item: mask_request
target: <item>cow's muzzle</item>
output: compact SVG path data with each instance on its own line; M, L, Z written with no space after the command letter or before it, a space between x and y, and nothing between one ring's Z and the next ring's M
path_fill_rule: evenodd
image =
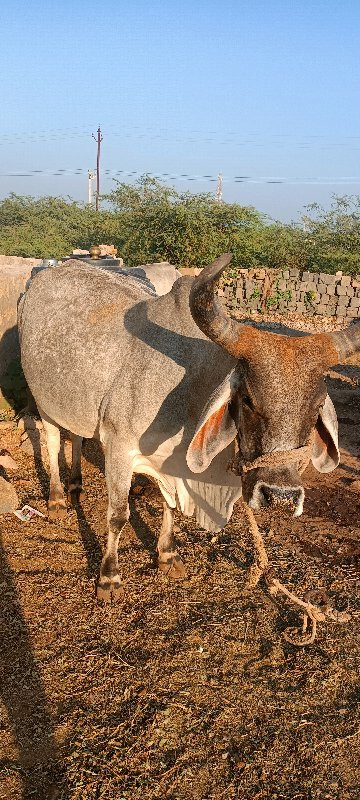
M303 510L304 496L304 490L302 486L298 486L292 487L275 485L257 480L248 501L249 506L255 510L266 508L280 511L295 516L300 516Z

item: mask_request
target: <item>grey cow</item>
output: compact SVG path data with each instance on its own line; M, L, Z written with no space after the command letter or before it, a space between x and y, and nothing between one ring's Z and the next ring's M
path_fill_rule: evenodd
M177 279L181 277L180 271L174 266L166 262L157 262L150 264L141 265L134 267L126 268L126 272L131 275L150 281L154 288L157 295L161 296L168 293Z
M299 472L306 445L318 471L334 470L339 460L336 415L322 376L327 369L360 346L359 325L342 332L293 338L264 332L230 319L222 310L215 293L216 282L231 256L219 258L196 278L178 279L168 294L159 298L130 276L122 277L75 262L38 274L18 307L23 370L42 417L47 437L51 472L49 510L51 517L64 515L66 504L59 476L58 457L60 444L59 425L73 433L73 459L69 490L75 502L81 489L81 437L99 437L104 447L108 502L108 540L98 583L98 597L107 600L118 597L120 584L117 549L120 532L129 517L128 495L133 473L144 473L156 479L164 499L164 515L158 541L159 567L175 578L184 572L173 538L173 510L177 505L186 516L194 515L203 529L219 531L230 518L235 501L243 494L245 501L254 509L278 503L290 504L295 514L302 513L304 492ZM237 471L227 469L237 452Z

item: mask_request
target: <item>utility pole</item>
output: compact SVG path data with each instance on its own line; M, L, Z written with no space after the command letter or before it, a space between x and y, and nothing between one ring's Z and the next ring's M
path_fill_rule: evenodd
M97 137L93 133L92 135L95 141L97 141L97 172L96 176L97 180L96 187L96 211L100 210L99 209L100 185L100 149L101 143L103 139L101 132L100 125L97 131Z
M93 201L93 197L92 182L94 177L94 173L90 170L88 170L88 203L91 207Z
M222 175L220 172L218 175L216 192L215 196L215 200L218 202L222 202Z

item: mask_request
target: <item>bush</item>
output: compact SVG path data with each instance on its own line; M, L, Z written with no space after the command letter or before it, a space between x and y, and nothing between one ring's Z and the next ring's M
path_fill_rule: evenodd
M94 243L107 242L115 245L127 265L132 266L148 262L167 260L178 266L202 267L224 252L231 251L233 255L229 276L238 268L267 267L282 269L293 267L303 270L334 272L340 269L345 273L360 273L360 197L334 197L331 209L327 212L316 204L308 207L304 219L304 229L272 221L252 207L216 202L212 195L180 193L145 174L134 186L118 182L111 194L103 198L103 208L98 213L92 207L61 198L47 197L37 199L13 194L0 202L0 252L11 255L60 258L76 248L88 249Z

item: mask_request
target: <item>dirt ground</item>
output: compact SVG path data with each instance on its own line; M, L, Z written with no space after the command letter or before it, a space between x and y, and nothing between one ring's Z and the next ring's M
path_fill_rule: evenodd
M305 473L306 499L302 518L276 521L271 538L265 536L269 557L279 579L302 596L307 589L325 588L340 609L349 608L352 620L346 624L321 623L313 646L296 648L284 640L282 630L300 620L297 611L281 599L270 597L263 582L253 590L245 588L245 571L254 556L250 536L239 506L230 523L217 537L206 533L184 518L177 516L179 549L188 569L183 582L171 582L156 570L155 541L161 518L161 497L151 484L132 499L132 516L119 545L125 596L119 606L101 606L95 602L94 587L106 534L106 493L100 453L95 443L86 442L83 457L86 500L61 523L49 523L46 517L26 523L9 514L0 517L0 800L233 800L355 800L360 794L359 741L359 587L356 563L360 550L360 385L360 361L355 360L329 379L329 390L338 411L342 465L331 475L319 475L311 468ZM7 475L17 490L21 503L27 502L46 514L47 474L41 462L18 450L20 435L15 423L1 426L1 448L7 448L18 464L18 472ZM266 518L261 519L264 531L270 529Z

